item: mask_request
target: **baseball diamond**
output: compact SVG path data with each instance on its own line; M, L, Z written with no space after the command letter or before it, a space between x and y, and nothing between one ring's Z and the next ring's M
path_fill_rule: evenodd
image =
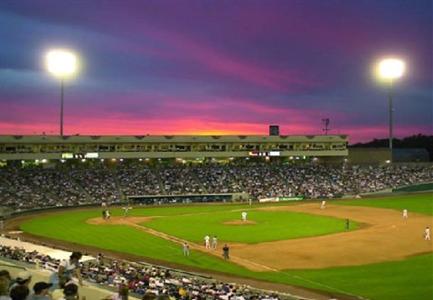
M148 260L213 274L230 274L235 276L302 286L309 288L352 295L356 294L375 299L375 293L363 291L346 282L340 282L341 274L352 274L354 280L369 269L371 284L384 285L387 280L383 273L390 275L409 264L416 272L397 276L416 276L418 281L416 294L427 295L429 291L428 284L419 290L423 281L428 280L428 263L432 258L432 244L423 240L421 236L424 225L432 223L432 193L423 194L364 199L329 201L325 210L320 208L320 201L304 201L287 204L257 204L247 207L238 204L149 207L134 207L129 216L125 218L121 207L111 207L112 216L111 220L103 220L96 208L55 211L20 217L9 223L9 229L22 229L25 237L54 245L69 246L80 244L80 248L91 252L107 250L119 257L140 257L144 260ZM204 247L200 241L205 234L218 236L219 249L213 250ZM245 208L248 212L248 218L254 223L237 225L235 220ZM230 244L230 261L222 260L221 249L225 243ZM181 248L184 241L190 245L191 255L184 258ZM404 207L411 212L409 219L402 218L401 212ZM346 219L350 220L350 229L345 228Z

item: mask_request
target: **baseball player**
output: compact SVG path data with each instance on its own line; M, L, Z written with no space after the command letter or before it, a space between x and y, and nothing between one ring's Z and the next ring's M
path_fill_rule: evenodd
M325 209L326 207L326 202L324 199L321 203L320 209Z
M241 214L241 218L243 222L244 220L244 223L247 219L247 212L243 211Z
M229 248L227 244L225 244L223 248L223 256L224 260L228 260L229 258Z
M190 254L190 248L188 243L186 242L184 242L183 245L183 255L185 256L189 256Z
M217 236L213 236L212 241L212 249L214 249L214 251L217 247Z
M403 209L403 214L402 215L404 219L407 219L408 217L408 210L407 209Z
M204 238L205 243L205 247L206 249L210 249L210 238L207 234Z
M124 206L126 207L122 207L122 208L124 212L124 217L127 217L128 215L129 210L130 210L133 208L129 206Z
M426 240L431 240L431 233L430 228L428 225L425 229L424 238Z
M105 221L106 217L106 214L107 206L106 202L102 202L101 204L102 212L102 217Z

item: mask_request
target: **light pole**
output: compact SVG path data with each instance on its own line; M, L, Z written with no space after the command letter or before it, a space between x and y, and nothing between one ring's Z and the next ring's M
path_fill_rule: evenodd
M388 99L389 121L389 149L391 153L392 158L393 144L393 89L394 81L399 78L404 74L405 68L405 64L402 60L395 58L387 58L380 61L378 65L378 76L386 82L388 86Z
M63 136L63 120L64 98L64 81L75 73L77 69L77 56L72 52L67 50L57 49L48 52L46 56L46 65L49 72L60 79L61 88L60 103L60 136Z

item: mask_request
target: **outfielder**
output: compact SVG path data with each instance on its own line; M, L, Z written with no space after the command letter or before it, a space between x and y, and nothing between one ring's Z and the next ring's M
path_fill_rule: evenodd
M244 223L247 219L247 211L246 213L245 211L241 213L241 218L243 222L244 220Z

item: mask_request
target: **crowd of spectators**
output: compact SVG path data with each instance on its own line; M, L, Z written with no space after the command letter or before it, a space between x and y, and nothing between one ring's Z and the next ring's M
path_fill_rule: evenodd
M89 282L111 288L115 288L122 287L127 288L130 293L135 295L144 299L156 299L157 296L167 296L161 299L216 299L227 300L232 299L237 300L256 299L271 300L285 298L278 294L255 289L248 286L231 283L224 283L209 278L196 276L191 274L149 265L138 264L129 262L114 260L98 255L96 260L92 260L81 263L81 272L82 278ZM43 254L36 252L27 252L23 249L4 246L0 246L0 256L15 260L37 265L53 272L57 270L60 261Z
M313 199L338 197L347 194L353 195L413 184L433 181L433 165L413 166L398 165L370 166L303 164L292 164L257 162L220 164L216 163L190 164L175 163L169 164L148 164L139 161L131 162L126 161L108 165L104 163L78 166L62 165L50 168L36 167L0 167L0 204L20 209L54 206L70 206L105 202L110 203L119 201L127 196L160 195L218 194L223 193L247 193L253 199L280 197L302 196Z
M71 178L73 178L78 185L80 185L89 197L91 202L98 202L102 199L106 202L111 202L115 201L120 198L120 192L118 186L116 182L116 178L109 169L103 166L94 166L91 168L82 168L70 170L66 169L65 172L70 174Z

